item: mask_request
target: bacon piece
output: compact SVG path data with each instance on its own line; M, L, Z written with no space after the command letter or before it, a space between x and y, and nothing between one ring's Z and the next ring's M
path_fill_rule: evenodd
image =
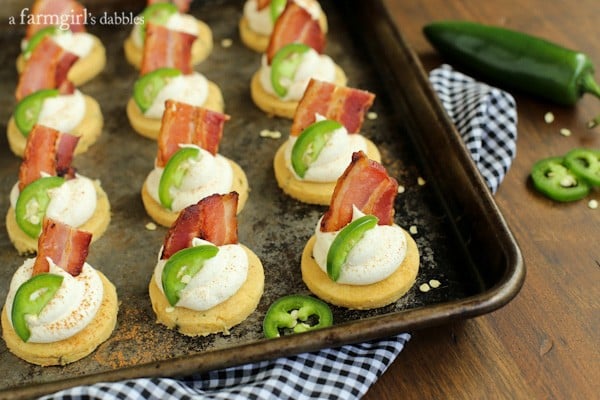
M217 154L220 141L222 137L225 122L230 119L229 115L199 107L194 106L169 99L165 103L165 111L163 114L161 127L157 141L158 142L157 167L164 167L173 154L180 149L180 144L194 144L206 150L214 155Z
M366 214L373 215L379 218L378 225L392 225L394 218L394 202L397 192L398 184L396 180L388 175L384 167L380 164L370 159L362 152L355 152L352 157L352 161L337 182L328 211L323 216L320 229L324 232L332 232L340 229L352 221L353 205Z
M157 3L164 3L162 2L170 3L174 4L178 9L180 13L185 13L189 10L190 4L192 0L148 0L146 5L151 5Z
M46 36L35 48L26 63L24 69L19 78L19 82L15 94L18 101L27 95L42 89L65 88L62 90L67 90L70 86L64 83L67 79L67 73L74 63L78 60L78 56L64 49L54 42L50 37Z
M151 23L147 23L146 34L143 56L140 74L143 75L147 73L163 67L170 67L179 69L184 74L189 74L193 72L192 59L192 45L197 36L188 33L171 30L164 26Z
M256 3L257 7L256 8L257 10L261 10L265 8L270 5L271 1L272 0L257 0Z
M67 178L72 178L75 174L75 170L71 165L75 148L78 142L79 137L69 134L60 132L52 128L36 124L28 135L23 160L19 172L19 189L21 190L30 183L38 179L42 176L42 172L54 176L63 176Z
M298 136L305 128L315 122L317 113L328 119L335 120L343 124L349 133L358 133L364 121L365 112L372 106L376 95L366 91L348 87L340 86L327 82L311 79L297 107L291 129L290 136Z
M80 274L87 257L92 237L91 233L74 228L68 225L49 218L44 218L41 235L38 240L38 250L32 274L34 276L40 273L49 272L49 265L48 258L50 258L55 264L74 276L78 276Z
M288 1L286 7L275 23L266 52L269 65L277 51L287 44L298 42L303 43L311 47L321 55L325 47L326 41L325 35L321 28L319 21L312 18L311 14L304 8L292 1Z
M164 242L161 259L167 259L177 252L192 245L192 239L196 237L210 242L217 246L238 243L237 209L238 201L238 192L231 192L227 194L214 194L205 198L181 211L177 219L169 230Z
M73 32L85 32L85 25L87 21L87 12L84 6L73 0L36 0L33 5L30 16L28 18L28 24L26 34L26 39L30 38L38 31L48 26L60 26L64 29L67 24L69 29Z

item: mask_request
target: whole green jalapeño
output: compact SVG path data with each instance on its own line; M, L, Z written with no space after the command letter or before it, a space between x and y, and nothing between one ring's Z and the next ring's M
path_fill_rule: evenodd
M342 124L333 120L322 120L312 124L305 129L298 137L292 148L291 157L291 163L295 172L299 177L304 178L306 172L310 166L317 158L333 134L335 130L342 128Z
M162 25L166 24L170 17L178 12L177 8L174 4L167 2L161 2L150 5L144 9L141 15L142 17L142 21L139 27L139 31L141 42L144 43L146 34L147 23L150 22L156 24Z
M50 202L49 190L59 187L65 182L65 178L55 176L40 178L27 185L21 192L17 200L15 208L16 221L19 227L31 238L37 238L41 233L43 217Z
M163 171L159 184L159 198L162 206L168 209L171 209L174 198L173 199L172 189L180 187L189 169L191 161L198 158L200 154L200 149L195 147L183 147L174 154L168 161Z
M133 92L133 99L143 113L147 111L151 107L154 100L162 88L167 85L167 84L171 78L182 75L181 71L175 68L159 68L144 75L135 82Z
M19 287L14 297L11 314L11 321L16 334L25 342L29 340L31 333L27 324L26 316L38 316L60 288L64 278L59 275L48 273L41 273L31 278Z
M303 59L303 55L311 49L309 46L301 43L292 43L284 46L276 53L271 62L271 83L276 94L280 97L284 97L288 91L289 82L293 81L295 74Z
M372 215L365 215L353 221L344 227L338 234L333 241L329 249L327 256L327 274L333 281L337 281L340 277L341 269L353 247L358 243L367 231L375 228L378 222L378 218Z
M161 278L162 286L163 290L168 301L171 306L175 306L180 298L180 293L187 285L193 276L195 276L201 269L206 261L216 256L219 250L215 245L201 245L193 247L182 249L171 256L167 261L164 267Z
M27 41L27 45L23 51L23 55L24 59L28 59L37 45L47 36L55 36L61 33L60 27L54 26L49 26L39 30Z
M266 338L276 338L282 335L299 333L324 328L332 325L333 319L331 310L327 304L320 300L310 296L298 295L288 295L277 300L270 306L263 321L263 332Z
M14 120L17 127L23 136L27 137L35 124L37 123L44 101L48 98L60 96L58 89L43 89L32 93L23 98L16 106L14 112Z

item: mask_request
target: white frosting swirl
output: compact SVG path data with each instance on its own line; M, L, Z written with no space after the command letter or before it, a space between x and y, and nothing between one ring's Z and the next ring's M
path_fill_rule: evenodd
M406 256L407 243L404 231L397 225L378 225L374 228L367 231L359 242L351 249L343 266L337 283L353 285L366 285L382 281L395 272ZM316 241L313 250L313 257L322 270L327 274L327 254L333 241L340 231L330 232L321 232L320 227L320 219L315 230ZM354 207L353 220L365 215Z
M61 95L44 99L38 118L37 123L57 130L61 132L70 132L82 122L85 116L86 110L85 97L79 90L75 90L73 94Z
M94 46L94 36L86 32L73 32L69 30L59 30L58 32L52 35L52 40L62 48L76 55L80 58L86 57L92 50ZM21 42L21 50L25 51L29 41L24 39Z
M85 262L82 271L79 275L75 277L56 265L49 258L50 273L63 276L63 281L61 286L54 296L46 305L38 316L26 316L26 321L31 333L29 343L51 343L66 339L76 334L85 328L94 318L101 305L103 297L103 283L96 270ZM31 278L35 258L29 258L16 271L11 281L6 301L7 315L11 315L15 295L19 287L25 282Z
M188 206L196 203L201 199L216 193L221 194L225 194L231 191L233 184L233 171L228 159L218 154L214 156L207 151L197 146L187 144L180 147L192 147L200 150L198 158L188 160L187 171L179 188L172 188L171 193L174 199L172 205L171 210L177 212ZM164 169L159 167L155 167L148 176L146 181L149 194L156 201L160 203L159 193L158 195L160 182Z
M303 178L299 177L294 170L291 163L291 155L293 147L298 137L294 136L290 136L287 141L284 155L287 167L298 180L321 182L334 182L340 177L348 166L355 151L362 151L366 153L367 149L367 144L365 138L359 134L349 134L344 126L335 130L319 154L317 158L308 168ZM324 119L321 115L317 115L316 121L320 121Z
M198 23L194 16L187 14L175 13L169 17L164 25L171 30L187 33L198 36L199 32ZM141 24L135 24L132 29L130 36L136 48L143 48L144 44L141 32Z
M302 60L298 68L292 81L285 85L288 90L285 96L280 98L282 101L295 101L300 100L311 78L327 82L335 82L336 76L336 69L335 64L329 56L320 54L312 48L302 55ZM278 97L273 88L271 81L271 66L268 65L266 55L262 55L261 66L259 73L260 83L265 91Z
M243 13L248 22L250 29L255 32L264 35L269 35L272 33L274 25L270 13L270 7L267 6L260 10L257 9L257 4L256 0L247 0L244 5ZM319 19L323 11L317 0L293 0L299 5L310 13L313 19Z
M97 203L97 197L96 188L93 181L86 177L77 174L75 178L67 180L60 186L49 190L50 201L46 211L46 216L76 228L87 222L93 215L96 209ZM20 193L17 182L11 190L10 197L11 207L15 208ZM48 176L46 173L42 175Z
M246 280L249 266L247 254L241 245L237 244L218 246L219 250L216 256L205 261L203 266L197 274L192 277L187 285L180 293L180 298L176 306L199 311L207 310L225 301L235 294L242 286ZM164 294L161 278L166 261L159 259L155 267L154 278L157 285ZM192 245L196 246L213 244L201 239L195 238Z
M150 107L143 115L149 118L161 119L165 108L165 101L169 99L189 104L195 106L202 106L205 102L208 96L208 81L205 76L197 72L186 75L181 75L171 78L167 84L159 92Z

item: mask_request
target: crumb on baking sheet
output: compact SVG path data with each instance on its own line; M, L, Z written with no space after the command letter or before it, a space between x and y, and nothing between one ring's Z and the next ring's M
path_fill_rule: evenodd
M378 114L375 112L372 111L368 112L366 116L367 116L367 119L372 120L374 120L378 118Z
M592 199L588 201L588 204L587 204L590 209L597 209L599 204L597 200L596 199Z
M400 194L405 192L405 187L402 185L398 185L397 192L398 193Z
M565 128L561 128L560 131L559 131L561 135L567 137L571 135L571 131L569 129Z
M409 227L409 232L414 235L415 234L417 234L418 230L417 226L413 225Z
M554 120L554 114L551 112L547 112L544 116L544 121L548 124L552 123Z
M282 135L280 131L264 129L259 132L260 137L265 138L279 139Z
M221 46L224 48L228 48L232 46L233 42L233 40L229 38L225 38L221 40Z
M431 289L428 283L424 283L419 286L419 290L422 292L427 292Z
M155 223L151 222L150 222L146 224L145 227L148 230L153 231L157 229L157 225Z
M426 183L425 179L421 177L418 177L417 180L417 184L420 186L424 186Z
M428 284L429 284L430 287L435 289L436 288L440 287L441 284L439 280L435 279L431 279Z

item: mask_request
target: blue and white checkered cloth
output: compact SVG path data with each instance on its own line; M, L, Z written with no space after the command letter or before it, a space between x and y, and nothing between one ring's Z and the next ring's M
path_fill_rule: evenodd
M405 333L387 339L330 349L209 372L180 379L164 378L146 378L76 387L43 397L43 399L121 399L254 399L300 400L305 399L360 399L393 362L411 336ZM516 151L516 124L517 118L515 101L508 93L479 82L454 70L447 64L431 72L430 80L448 114L456 126L489 188L495 192L510 166Z

